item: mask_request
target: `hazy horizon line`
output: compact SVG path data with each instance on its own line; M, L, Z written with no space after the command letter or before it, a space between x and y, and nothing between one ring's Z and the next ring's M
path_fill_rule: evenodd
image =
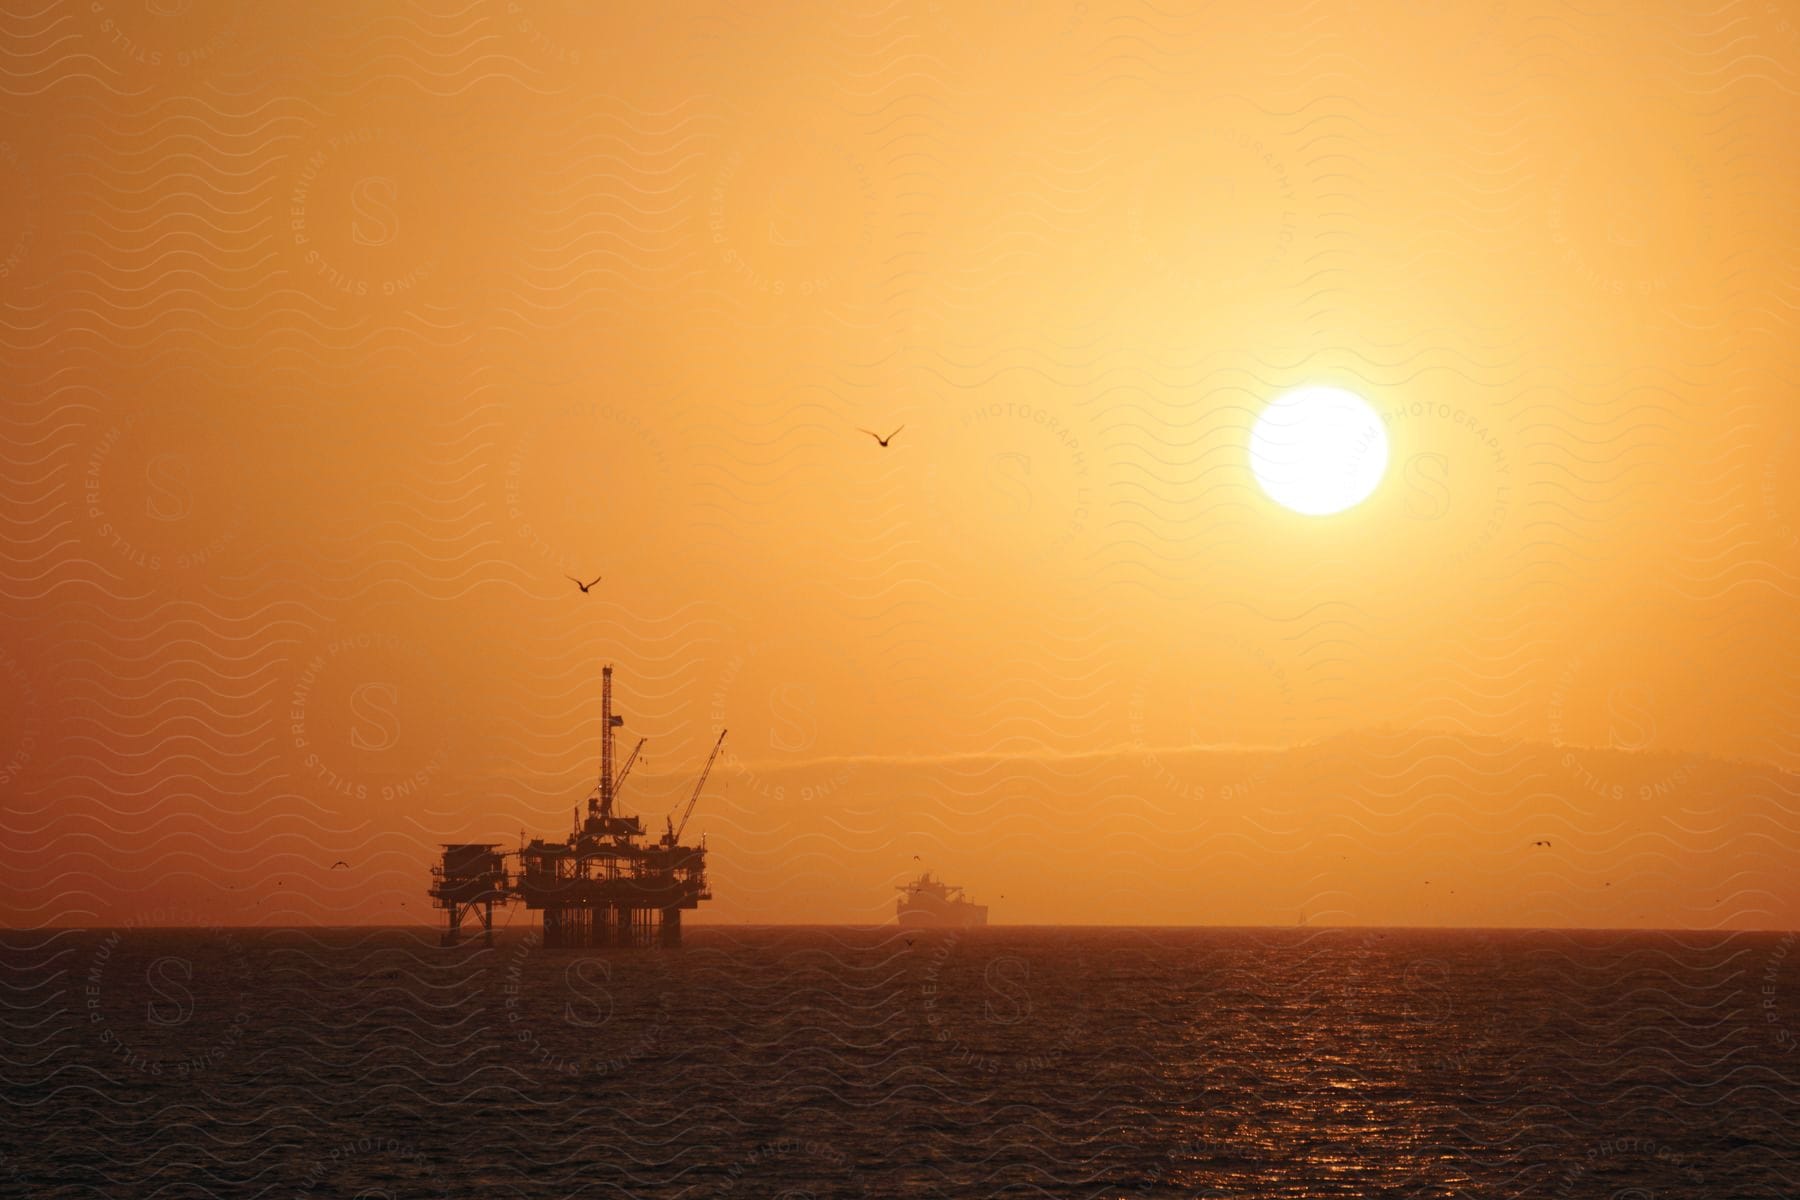
M1004 923L970 927L905 926L898 923L698 921L684 921L686 929L847 929L873 931L886 930L916 934L947 933L962 934L986 929L1249 930L1372 930L1385 931L1664 933L1743 934L1748 933L1793 934L1796 930L1784 927L1731 928L1719 927L1524 925L1240 924L1224 925L1181 923ZM363 923L359 924L225 924L156 926L114 922L109 924L24 927L0 927L0 934L120 931L206 931L236 929L314 931L319 930L416 930L442 934L442 924ZM542 927L527 925L497 929L495 934L527 934ZM457 945L479 942L483 935L480 931L464 932ZM617 949L642 949L646 947L621 947Z
M1603 753L1645 758L1671 757L1702 758L1717 763L1756 766L1787 775L1796 773L1766 759L1728 755L1714 751L1673 747L1629 748L1580 742L1449 731L1414 726L1393 728L1359 727L1292 743L1214 742L1156 746L1135 742L1094 749L1064 749L1046 746L1027 750L981 750L938 753L830 754L785 760L771 759L730 759L720 765L755 771L789 771L834 766L869 765L899 766L1012 761L1074 761L1120 757L1139 754L1159 755L1201 753L1232 754L1279 754L1318 747L1330 742L1372 735L1417 735ZM646 775L682 775L688 772L646 770Z

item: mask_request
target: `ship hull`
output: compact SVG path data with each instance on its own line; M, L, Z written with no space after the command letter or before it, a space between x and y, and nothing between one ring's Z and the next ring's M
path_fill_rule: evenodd
M897 924L906 927L941 928L962 928L985 927L987 923L987 906L972 904L952 904L924 905L916 904L909 907L901 907L897 914Z

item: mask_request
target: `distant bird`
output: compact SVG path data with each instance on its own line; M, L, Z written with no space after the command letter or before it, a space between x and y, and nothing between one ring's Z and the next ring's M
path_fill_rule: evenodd
M595 580L589 583L584 583L574 576L564 576L571 581L576 583L581 593L585 594L589 592L590 588L600 582L603 576L597 576Z
M1551 847L1551 842L1546 839L1532 841L1532 846L1542 846L1547 848Z
M920 861L920 856L915 855L911 857L913 857L913 861Z
M332 864L331 869L346 868L350 867L348 863L342 860L338 860Z
M914 939L910 937L905 940L907 945L910 947L914 944Z
M887 447L891 439L899 433L904 428L903 424L885 437L883 437L874 431L864 428L859 427L859 431L866 433L877 440L878 444L883 448Z

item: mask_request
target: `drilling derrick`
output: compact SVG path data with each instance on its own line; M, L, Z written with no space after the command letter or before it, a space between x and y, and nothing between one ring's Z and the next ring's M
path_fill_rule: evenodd
M433 870L432 896L439 906L449 909L445 944L454 943L463 917L472 910L481 915L491 942L492 904L517 900L542 913L546 947L679 946L682 911L711 898L705 873L705 845L683 846L673 825L658 842L647 844L640 818L616 812L617 787L624 774L614 777L615 730L625 722L612 712L612 666L603 667L600 777L588 798L587 815L564 840L533 839L514 852L500 854L498 846L445 845L443 864ZM687 806L690 816L725 736L722 730ZM506 870L506 860L517 858L516 870ZM642 747L641 739L626 769Z

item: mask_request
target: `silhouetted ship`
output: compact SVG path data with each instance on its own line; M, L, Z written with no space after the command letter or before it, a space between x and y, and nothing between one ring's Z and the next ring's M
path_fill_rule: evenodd
M961 887L943 883L927 871L916 880L898 888L903 894L896 903L898 923L903 926L943 928L964 928L986 926L988 907L974 903L964 895Z

